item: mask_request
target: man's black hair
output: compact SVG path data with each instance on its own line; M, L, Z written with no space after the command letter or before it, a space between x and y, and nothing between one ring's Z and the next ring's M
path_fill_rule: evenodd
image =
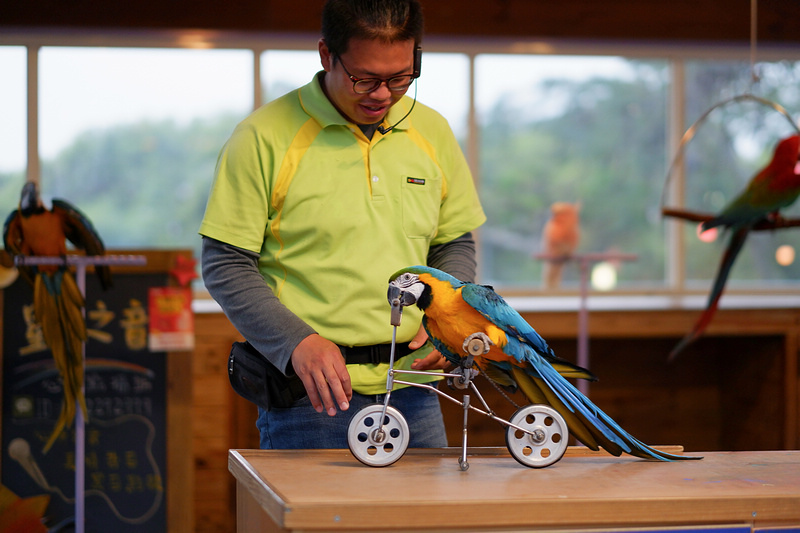
M419 45L422 39L424 20L421 6L418 0L328 0L323 8L322 19L322 36L329 50L335 59L346 53L351 39L379 40L388 43L413 40L415 47Z

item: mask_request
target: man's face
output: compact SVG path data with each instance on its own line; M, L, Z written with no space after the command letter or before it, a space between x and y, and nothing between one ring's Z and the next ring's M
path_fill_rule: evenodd
M405 92L391 92L384 82L378 88L367 94L354 93L353 82L345 70L357 78L377 78L386 79L396 76L412 73L414 40L397 42L389 44L374 40L351 39L347 52L335 61L324 42L320 41L319 48L322 65L327 74L324 79L326 94L340 113L356 124L373 124L382 121L391 106L401 99Z

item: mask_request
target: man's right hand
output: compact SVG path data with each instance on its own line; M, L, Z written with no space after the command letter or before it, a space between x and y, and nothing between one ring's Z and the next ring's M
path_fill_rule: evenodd
M317 334L311 334L297 345L291 356L293 368L303 383L313 407L318 412L327 411L328 415L333 416L337 413L337 407L343 411L347 410L352 396L352 391L349 373L346 368L345 361L337 345Z

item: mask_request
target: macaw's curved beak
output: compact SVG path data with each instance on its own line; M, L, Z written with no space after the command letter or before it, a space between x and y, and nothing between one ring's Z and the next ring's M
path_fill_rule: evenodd
M389 303L394 305L396 300L398 305L405 307L415 304L417 300L416 296L412 292L406 291L395 285L390 283L387 295Z
M41 206L41 202L39 198L38 185L34 182L26 182L22 190L19 209L23 215L29 215L34 213Z
M391 306L391 324L395 326L399 326L401 321L402 313L402 308L416 303L416 296L412 293L404 290L390 282L387 294L387 298Z

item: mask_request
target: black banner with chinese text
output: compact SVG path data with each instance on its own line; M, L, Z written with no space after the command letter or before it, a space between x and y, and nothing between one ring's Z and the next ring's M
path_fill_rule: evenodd
M104 292L95 278L89 274L86 280L86 322L89 336L86 346L85 386L88 415L85 431L85 532L166 532L166 353L148 352L148 287L167 285L167 274L114 275L114 288ZM61 408L63 389L51 354L44 342L33 312L33 290L22 278L3 291L2 483L21 498L47 494L51 498L43 519L50 529L65 524L64 531L73 530L75 502L75 426L63 431L54 445L45 455L43 448L53 429Z

